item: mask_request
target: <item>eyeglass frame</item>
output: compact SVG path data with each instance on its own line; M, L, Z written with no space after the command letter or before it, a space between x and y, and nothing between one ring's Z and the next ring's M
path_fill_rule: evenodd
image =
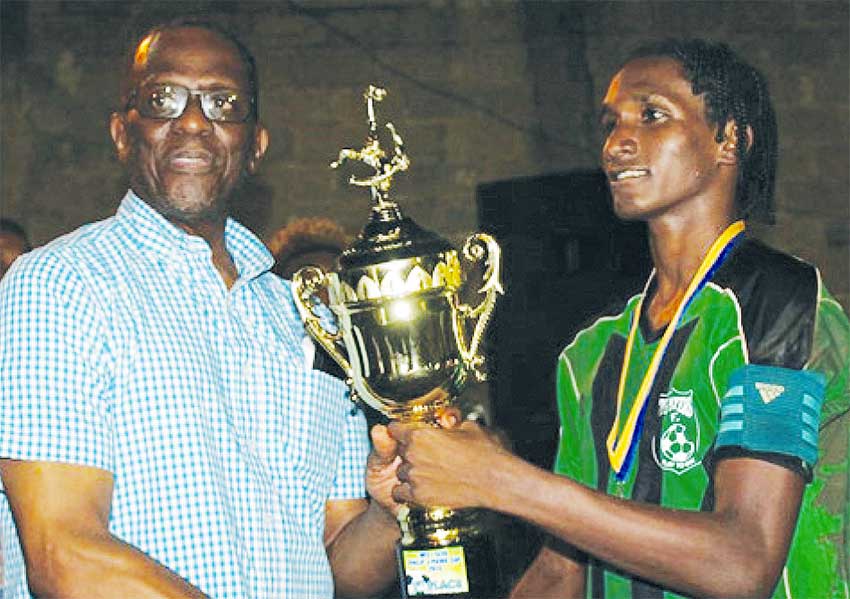
M205 90L191 89L185 86L178 84L165 82L158 85L165 86L169 86L186 90L188 94L186 98L186 102L179 114L169 117L165 116L161 117L144 115L136 103L139 96L139 89L142 85L137 86L133 88L128 97L125 107L125 111L135 108L141 117L147 119L163 121L178 119L183 116L191 100L197 96L200 100L200 104L201 112L208 121L219 123L240 124L244 123L252 117L256 118L257 112L256 93L250 93L250 108L243 119L239 120L230 120L216 119L209 116L204 105L204 96L210 94L225 91L240 91L226 88L210 89Z

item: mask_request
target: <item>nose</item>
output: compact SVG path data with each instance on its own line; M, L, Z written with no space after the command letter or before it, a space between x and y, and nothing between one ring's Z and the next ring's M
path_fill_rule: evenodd
M201 134L207 134L211 132L213 128L212 122L206 116L203 112L201 105L201 98L196 95L190 95L187 101L187 104L182 114L173 120L173 125L177 130L188 133Z
M638 146L634 128L624 123L617 123L611 130L605 140L602 150L602 155L603 163L615 162L634 155L636 153Z

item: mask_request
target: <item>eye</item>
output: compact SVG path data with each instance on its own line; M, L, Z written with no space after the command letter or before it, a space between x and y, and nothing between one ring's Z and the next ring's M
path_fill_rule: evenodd
M227 108L231 107L237 98L232 95L219 95L213 97L213 103L215 107L220 109Z
M208 116L215 120L230 122L240 122L246 119L250 111L250 104L243 100L243 95L237 91L229 90L210 91L204 99L208 110Z
M646 123L651 123L663 120L667 117L666 113L662 110L656 107L648 106L642 109L641 117L642 121Z
M167 114L174 110L180 104L175 90L170 86L165 85L156 87L150 90L147 97L147 106L155 113Z

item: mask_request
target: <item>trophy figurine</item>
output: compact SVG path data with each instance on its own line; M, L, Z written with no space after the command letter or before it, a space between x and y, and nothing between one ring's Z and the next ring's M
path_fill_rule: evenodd
M482 301L474 307L463 303L458 296L464 277L458 252L450 243L403 216L397 204L388 197L394 176L410 166L402 138L391 123L386 123L395 147L389 156L380 146L374 106L384 98L387 91L370 85L365 94L369 128L365 146L359 150L343 149L331 167L336 169L346 161L360 161L375 170L371 177L349 179L352 185L369 188L374 202L369 219L356 241L340 255L337 272L326 273L315 267L305 267L293 275L294 297L307 331L344 370L354 399L361 400L393 420L425 422L435 425L441 411L455 402L471 375L483 381L483 359L478 349L501 287L499 246L488 234L471 235L463 246L463 258L483 268ZM491 539L481 522L486 518L480 510L453 510L441 507L404 508L398 516L402 535L397 549L402 597L467 598L490 598L499 592L500 578ZM336 318L336 328L325 327L316 300L323 289L328 293L330 307Z

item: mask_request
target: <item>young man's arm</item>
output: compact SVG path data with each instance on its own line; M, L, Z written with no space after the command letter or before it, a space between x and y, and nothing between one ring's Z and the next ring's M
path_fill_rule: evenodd
M148 599L199 599L205 597L202 592L142 552L110 534L108 528L113 489L113 476L108 472L97 468L60 463L0 459L0 473L19 533L25 557L28 580L31 592L41 598L61 598L110 599L116 597L144 597Z
M511 595L511 599L517 599L525 597L539 599L577 599L585 597L585 566L574 559L572 548L559 548L557 543L551 541L542 547L538 555L515 586Z
M396 500L426 504L439 504L454 508L483 507L523 518L575 547L634 574L687 594L717 596L766 596L771 594L782 569L794 529L805 482L798 473L759 459L727 458L717 465L715 480L715 510L710 513L668 509L612 497L531 465L499 447L475 424L465 423L457 429L449 430L390 424L391 435L398 440L404 461L397 472L402 483L395 491ZM463 464L463 468L446 468L446 464Z

